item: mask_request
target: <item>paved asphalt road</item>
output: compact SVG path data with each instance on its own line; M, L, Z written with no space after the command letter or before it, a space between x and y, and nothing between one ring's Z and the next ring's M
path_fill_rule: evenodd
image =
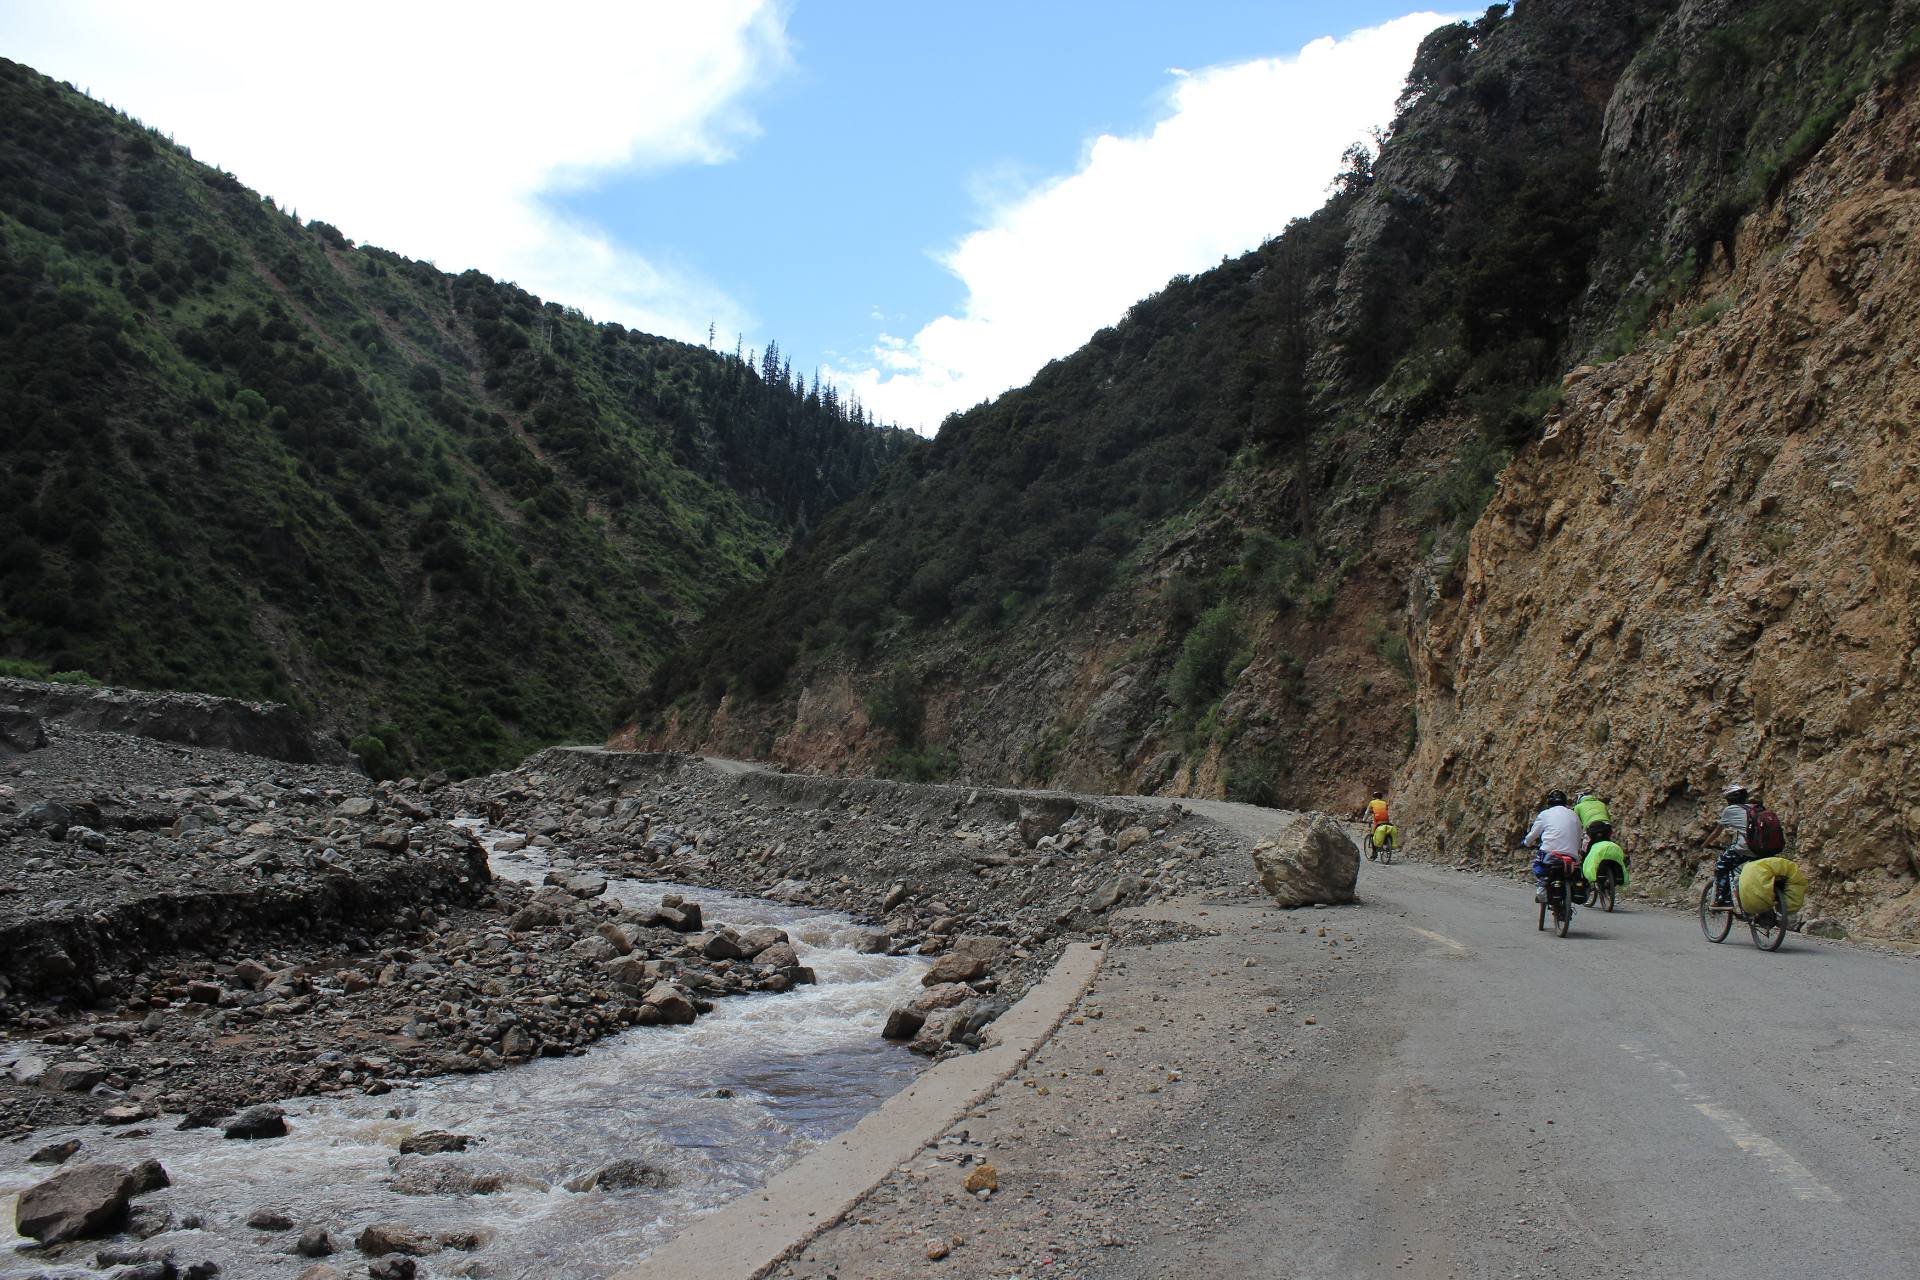
M1778 954L1756 951L1742 925L1720 946L1703 940L1694 915L1627 902L1615 914L1579 909L1566 940L1538 930L1529 886L1417 864L1362 864L1359 906L1287 912L1251 897L1163 902L1124 911L1123 939L1081 1009L1021 1072L922 1162L905 1165L776 1275L794 1280L891 1280L932 1275L927 1240L955 1242L938 1274L989 1277L1093 1276L1106 1280L1267 1277L1738 1277L1742 1280L1920 1277L1920 959L1793 935ZM1282 830L1293 815L1223 802L1182 802L1254 838ZM999 1168L1004 1194L979 1204L959 1187L964 1162L987 1159Z
M1530 893L1520 884L1414 864L1363 865L1355 919L1388 948L1357 984L1367 1034L1291 1084L1325 1097L1333 1114L1303 1149L1272 1153L1282 1188L1249 1218L1296 1226L1219 1235L1221 1259L1262 1275L1376 1274L1389 1260L1402 1275L1731 1275L1763 1277L1920 1277L1920 961L1793 935L1778 954L1758 953L1742 925L1720 946L1706 943L1693 916L1630 904L1612 914L1580 909L1565 940L1537 931ZM1198 806L1209 815L1257 833L1274 820L1240 806ZM1398 945L1374 925L1397 922Z

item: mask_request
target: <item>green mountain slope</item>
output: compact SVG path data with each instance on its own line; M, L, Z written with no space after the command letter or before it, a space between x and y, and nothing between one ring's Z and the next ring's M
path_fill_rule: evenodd
M1323 208L1254 252L1166 288L1021 389L947 422L936 442L835 517L769 581L747 589L662 666L633 726L638 740L766 754L791 764L1344 806L1391 776L1417 740L1410 654L1434 600L1458 593L1467 535L1512 454L1535 436L1570 366L1612 356L1697 318L1673 313L1674 298L1701 274L1724 269L1732 226L1814 151L1862 90L1912 54L1914 4L1849 0L1535 0L1437 30L1423 43L1378 159L1354 158Z
M827 390L798 388L772 357L758 365L601 323L473 271L456 277L298 220L134 122L17 64L0 61L0 654L131 683L289 700L345 736L380 729L391 762L473 769L511 759L532 743L597 735L683 628L723 593L761 576L789 542L915 444L906 433L879 430Z

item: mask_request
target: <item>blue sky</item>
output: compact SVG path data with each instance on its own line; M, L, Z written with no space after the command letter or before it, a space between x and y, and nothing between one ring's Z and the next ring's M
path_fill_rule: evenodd
M798 369L821 366L885 418L930 430L942 416L1021 382L1169 278L1254 246L1321 202L1341 149L1386 118L1418 37L1443 19L1404 4L1295 2L913 4L872 0L649 0L551 5L335 2L325 23L298 8L212 0L187 8L107 0L0 0L0 50L130 111L304 216L326 218L352 236L458 270L474 266L602 318L697 341L716 323L722 349L778 338Z
M568 210L618 232L641 250L718 282L759 320L756 333L811 361L856 359L883 329L906 329L961 305L966 289L934 256L979 224L984 197L1017 191L1074 168L1088 139L1103 133L1135 133L1151 124L1164 102L1171 68L1189 69L1292 53L1311 40L1385 22L1410 10L1405 3L969 4L962 23L950 6L846 1L794 6L787 21L794 66L759 95L754 110L763 131L729 163L623 176L563 201Z

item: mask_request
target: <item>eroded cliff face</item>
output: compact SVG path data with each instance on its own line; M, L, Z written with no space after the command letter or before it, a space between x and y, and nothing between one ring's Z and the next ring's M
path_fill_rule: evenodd
M1609 796L1640 880L1655 887L1691 884L1706 857L1703 820L1730 779L1754 782L1786 821L1792 855L1809 870L1816 907L1874 935L1920 936L1920 430L1920 96L1912 76L1862 99L1847 122L1769 207L1742 223L1731 266L1724 260L1667 319L1680 331L1607 365L1574 370L1546 436L1513 462L1474 529L1457 595L1415 582L1418 748L1401 776L1402 812L1438 856L1481 865L1508 865L1543 789L1589 782Z

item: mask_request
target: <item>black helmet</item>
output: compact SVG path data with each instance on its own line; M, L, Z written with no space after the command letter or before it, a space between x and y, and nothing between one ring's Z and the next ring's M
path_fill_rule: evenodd
M1564 807L1567 803L1567 797L1563 791L1555 789L1548 792L1545 798L1545 802L1548 807Z

